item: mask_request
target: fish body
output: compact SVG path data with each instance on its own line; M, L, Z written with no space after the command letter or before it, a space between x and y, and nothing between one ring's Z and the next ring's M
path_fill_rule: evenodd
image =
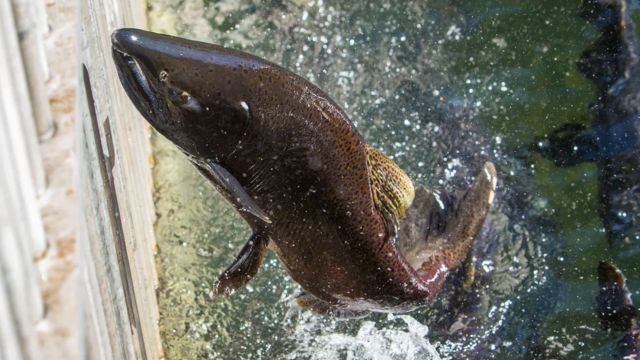
M593 46L584 52L578 64L579 69L597 87L597 98L591 106L594 116L591 127L569 123L541 139L536 140L533 149L560 166L571 166L584 162L593 162L598 166L599 182L600 213L610 244L617 246L638 239L637 231L640 223L640 112L640 58L638 54L639 42L633 15L635 8L628 0L583 0L582 16L596 26L601 34Z
M485 164L474 184L446 209L441 209L443 222L438 232L427 228L420 232L421 242L433 244L409 261L399 249L401 223L413 202L415 189L407 175L383 154L366 144L342 109L321 90L304 79L270 62L248 54L214 45L133 29L119 29L112 35L113 55L123 87L140 112L153 127L175 144L236 208L253 229L253 234L234 261L220 277L212 290L214 295L229 293L245 284L258 271L267 247L275 252L290 275L305 291L298 298L299 305L321 312L353 317L371 311L410 311L435 297L448 273L466 257L476 233L480 230L491 203L496 180L495 169L491 163ZM420 187L422 203L435 201L437 195Z

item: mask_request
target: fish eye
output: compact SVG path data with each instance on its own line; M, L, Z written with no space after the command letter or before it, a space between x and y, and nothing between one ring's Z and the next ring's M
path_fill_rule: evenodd
M177 97L176 101L177 105L182 106L194 102L195 100L188 92L184 91L182 91Z
M169 76L168 71L165 70L161 70L159 74L159 79L161 82L165 82L167 81Z
M177 106L183 109L193 112L202 112L202 109L199 102L189 93L185 91L177 92L171 97L172 102Z

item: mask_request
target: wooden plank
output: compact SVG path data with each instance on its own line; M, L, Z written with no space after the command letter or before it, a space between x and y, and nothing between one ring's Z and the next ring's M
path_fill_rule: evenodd
M30 97L32 114L39 139L46 139L51 137L55 131L54 123L49 106L48 96L45 85L45 81L48 76L48 70L45 58L44 44L42 36L43 28L47 24L46 13L43 8L45 2L36 0L12 0L16 28L19 35L20 52L24 66L26 70L27 82Z
M111 58L110 35L114 29L125 26L144 27L145 4L120 0L101 1L93 0L80 3L81 24L80 29L80 62L87 68L80 73L78 143L79 165L78 188L82 215L78 242L85 295L85 312L87 347L85 351L90 358L103 359L156 359L162 356L158 326L158 316L155 290L157 283L153 253L154 248L152 187L150 170L147 160L151 152L144 123L122 90Z
M25 70L22 58L16 22L13 16L14 10L10 0L0 0L0 41L3 49L0 54L3 58L6 75L0 78L0 86L5 87L5 91L12 91L14 97L7 106L15 107L15 120L21 126L20 135L23 139L25 146L24 152L27 156L30 174L33 183L38 192L43 191L45 184L45 175L39 150L37 133L32 110L32 104ZM44 250L44 242L38 245ZM41 95L46 96L46 92Z
M0 168L3 172L0 176L0 247L0 359L40 359L35 331L36 324L42 318L43 306L34 259L44 248L45 243L36 192L36 180L42 171L34 128L29 106L26 79L19 54L18 38L12 17L10 0L0 0L0 46L3 50L0 54Z

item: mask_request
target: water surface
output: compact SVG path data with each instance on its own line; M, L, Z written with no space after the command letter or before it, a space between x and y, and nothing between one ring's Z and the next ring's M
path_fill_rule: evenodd
M599 259L612 257L629 276L631 289L640 290L640 270L631 253L638 253L639 244L625 252L609 250L597 211L597 169L592 163L564 169L524 150L536 138L568 122L589 124L592 119L588 106L595 96L594 86L577 71L576 62L597 37L596 29L578 16L580 1L538 1L525 4L516 0L471 2L435 0L423 1L274 1L265 6L256 1L151 0L150 11L151 29L241 49L278 63L317 84L341 104L368 141L394 159L418 183L447 190L468 184L478 161L487 157L497 163L501 183L495 205L475 252L484 280L470 308L454 310L445 296L430 308L399 316L376 314L360 320L337 321L301 311L291 305L292 296L299 290L272 254L248 286L231 297L212 302L207 295L208 289L249 236L249 228L175 148L160 136L154 136L158 255L160 286L158 293L163 341L168 358L316 358L401 359L489 357L510 359L540 357L585 358L607 356L616 340L600 329L592 309L597 290L595 271ZM482 320L456 332L467 314Z

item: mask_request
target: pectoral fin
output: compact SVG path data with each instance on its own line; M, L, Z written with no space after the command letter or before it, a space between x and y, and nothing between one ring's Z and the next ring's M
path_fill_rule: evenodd
M219 277L212 290L212 296L224 294L229 294L242 287L257 273L263 261L268 243L268 238L263 232L259 231L252 235L243 247L232 263Z
M210 159L207 159L204 164L197 162L198 167L205 176L212 181L223 194L227 200L234 204L237 210L249 214L260 222L271 223L271 219L269 217L246 191L236 178L222 166Z
M414 197L414 189L412 181L400 167L382 153L369 145L366 145L367 159L367 163L371 182L372 194L374 202L380 211L389 213L396 223L405 216L406 209L411 205Z

